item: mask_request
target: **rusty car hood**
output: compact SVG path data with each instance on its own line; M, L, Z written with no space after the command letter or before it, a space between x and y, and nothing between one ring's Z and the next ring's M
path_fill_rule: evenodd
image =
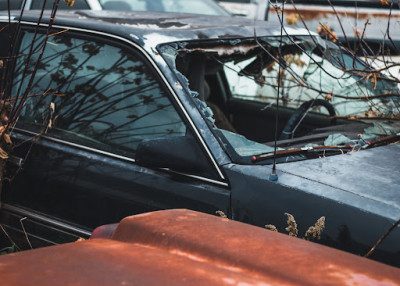
M137 215L124 219L117 227L111 239L98 238L84 241L7 255L0 258L0 285L165 285L347 285L400 285L400 270L393 267L303 240L223 218L187 210L169 210Z

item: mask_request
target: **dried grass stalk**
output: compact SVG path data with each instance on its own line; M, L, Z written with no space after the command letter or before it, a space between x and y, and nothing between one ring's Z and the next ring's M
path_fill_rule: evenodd
M217 213L215 214L217 214L221 217L223 218L227 218L227 215L223 212L219 210L215 212Z
M325 217L323 216L319 219L318 219L314 226L309 227L305 234L305 239L308 240L319 240L321 239L321 235L325 227Z
M272 231L277 232L278 232L278 231L275 225L269 224L264 226L266 227L265 228Z
M298 233L297 224L293 216L294 215L288 214L290 213L285 213L285 214L287 217L287 221L288 227L284 229L289 232L289 236L297 237Z

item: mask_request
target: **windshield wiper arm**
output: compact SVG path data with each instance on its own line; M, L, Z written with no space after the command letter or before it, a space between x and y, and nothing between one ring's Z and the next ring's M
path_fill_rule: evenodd
M321 146L307 147L297 148L285 150L280 150L276 152L276 157L278 158L293 155L303 154L305 153L314 152L339 151L343 153L351 151L357 148L357 146L349 145L331 145L329 146ZM400 141L400 133L397 133L374 140L361 147L360 145L358 148L367 149L384 145L391 143L395 143L396 141ZM252 156L252 162L255 163L264 160L272 159L274 156L274 152L267 153Z
M283 150L277 151L275 155L276 155L277 158L292 155L302 154L305 153L317 151L319 152L324 151L339 151L343 153L345 152L343 150L348 151L346 152L353 150L354 147L351 145L331 145L329 146L322 146L306 147ZM261 155L256 155L252 157L252 162L258 162L264 160L270 159L274 157L274 152L268 152L270 153L259 154Z
M398 134L394 134L377 139L367 143L363 148L364 149L381 146L384 145L391 143L393 143L400 140L400 133L396 133Z

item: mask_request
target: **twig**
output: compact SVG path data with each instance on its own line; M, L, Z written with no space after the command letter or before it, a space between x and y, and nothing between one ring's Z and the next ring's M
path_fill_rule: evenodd
M396 223L391 226L386 232L376 243L364 257L369 257L375 250L383 241L400 223L400 218Z
M27 219L27 217L22 218L20 219L20 223L22 228L27 241L31 249L33 249L32 245L28 237L27 233L23 224L23 220Z
M21 250L20 246L19 248L18 246L13 240L4 228L3 225L0 224L0 228L1 228L3 232L7 237L12 244L12 245L16 245L14 246L19 250Z

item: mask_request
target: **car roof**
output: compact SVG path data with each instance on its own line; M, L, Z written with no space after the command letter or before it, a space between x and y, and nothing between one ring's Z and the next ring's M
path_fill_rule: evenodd
M55 25L62 26L74 27L82 29L95 30L120 36L131 39L143 45L142 40L151 37L154 45L169 42L187 40L199 40L229 38L248 38L256 36L280 36L280 26L275 25L271 25L263 21L257 21L241 18L192 14L156 12L116 11L95 11L91 10L61 11L57 12ZM23 13L22 21L35 23L39 20L40 11L32 11L34 10ZM304 29L300 29L286 28L286 32L295 35L309 35L310 33ZM46 11L42 23L48 23L50 16L49 11ZM5 12L4 14L0 14L0 18L9 20ZM14 21L19 19L19 12L14 14Z

